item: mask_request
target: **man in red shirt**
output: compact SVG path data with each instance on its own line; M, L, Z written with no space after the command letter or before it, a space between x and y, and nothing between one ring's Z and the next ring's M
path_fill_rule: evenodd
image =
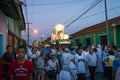
M25 60L26 49L27 48L23 46L19 46L17 50L17 56L18 54L17 60L16 60L12 62L11 62L8 72L10 75L11 76L11 80L33 80L33 79L32 75L34 70L33 71L33 67L32 62L31 62L27 60Z

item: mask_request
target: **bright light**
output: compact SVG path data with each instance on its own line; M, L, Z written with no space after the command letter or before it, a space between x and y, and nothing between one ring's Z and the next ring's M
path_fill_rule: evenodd
M36 30L34 30L33 33L37 34L39 32Z
M51 35L51 41L60 40L65 40L69 39L69 35L64 33L64 29L65 29L63 25L62 24L58 24L57 26L56 24L54 31Z
M68 34L64 34L64 39L69 39L69 35Z
M55 30L58 31L64 31L64 26L61 24L59 24L55 26Z

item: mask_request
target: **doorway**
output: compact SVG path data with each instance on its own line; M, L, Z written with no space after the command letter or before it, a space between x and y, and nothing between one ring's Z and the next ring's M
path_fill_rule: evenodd
M107 35L103 35L102 37L101 35L101 45L107 45Z
M76 39L76 44L77 46L80 42L79 39Z
M87 46L90 46L91 45L91 41L90 38L86 38L86 42Z

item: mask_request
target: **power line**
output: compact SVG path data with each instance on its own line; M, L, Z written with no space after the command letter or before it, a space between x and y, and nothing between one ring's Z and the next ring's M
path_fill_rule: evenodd
M78 20L78 19L84 15L93 8L103 0L97 0L94 4L90 6L87 10L82 13L82 14L72 21L67 25L66 26L65 28L67 28L72 24Z
M29 4L29 6L33 5L34 6L40 6L51 5L55 5L62 4L66 4L72 2L74 0L70 0L68 1L60 2L56 3L58 2L54 3L49 3L37 4Z
M112 9L114 4L115 5L114 3L112 3L112 1L110 0L110 4ZM120 14L114 9L114 11L116 12L116 14ZM113 4L113 5L112 5Z
M101 14L102 13L104 13L104 11L100 11L102 12L95 13L82 18L81 19L89 18L90 17ZM119 8L120 8L120 6L119 6L106 10L109 11L113 10Z
M63 7L59 7L55 8L57 7L51 9L40 11L33 13L29 14L29 15L41 13L46 12L58 10L64 8L68 7L72 7L70 3L69 5L61 6Z
M84 7L83 9L79 11L68 20L63 23L64 24L68 22L77 15L81 12L88 8L89 6L90 5L94 3L96 1L92 1L91 3L86 6L85 5L85 9Z

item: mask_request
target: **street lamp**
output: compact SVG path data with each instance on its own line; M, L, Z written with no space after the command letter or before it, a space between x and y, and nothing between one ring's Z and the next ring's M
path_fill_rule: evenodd
M33 33L37 34L39 32L36 30L34 30Z

